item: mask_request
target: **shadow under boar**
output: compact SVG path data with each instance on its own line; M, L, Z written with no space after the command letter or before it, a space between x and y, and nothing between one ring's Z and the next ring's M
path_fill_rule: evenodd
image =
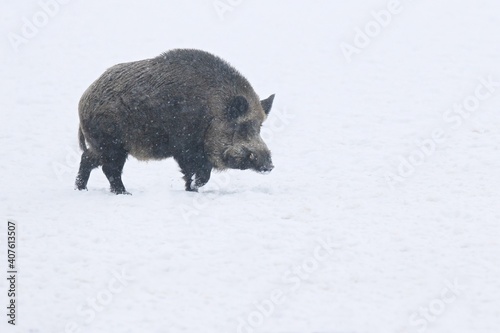
M273 169L270 151L260 136L260 128L270 111L273 103L274 95L261 101L247 80L235 69L222 59L204 51L188 49L177 49L165 53L155 58L116 65L110 68L85 91L79 103L79 143L83 151L76 183L77 190L85 190L91 171L100 166L110 183L112 193L128 194L121 179L124 164L129 154L140 160L157 160L172 157L177 161L184 176L186 191L196 191L209 181L212 169L251 169L265 174Z

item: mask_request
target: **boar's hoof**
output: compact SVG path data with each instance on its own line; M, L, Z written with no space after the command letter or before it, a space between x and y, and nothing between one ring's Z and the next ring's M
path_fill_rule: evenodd
M132 195L132 194L124 189L125 188L121 189L111 188L111 192L117 195L123 194L124 195Z
M208 181L208 180L206 177L202 178L197 175L195 181L193 182L190 178L186 183L186 191L194 192L198 192L198 189L205 185Z
M75 190L84 191L82 190L88 191L87 187L84 185L76 183L74 188Z
M193 192L198 192L198 188L194 186L186 186L186 191Z
M206 163L194 173L187 171L183 169L185 183L185 187L186 191L193 192L198 192L198 189L205 185L209 181L211 173L212 167L211 163Z
M86 187L87 182L83 179L79 175L76 180L75 185L75 190L80 190L78 191L87 190L87 185Z

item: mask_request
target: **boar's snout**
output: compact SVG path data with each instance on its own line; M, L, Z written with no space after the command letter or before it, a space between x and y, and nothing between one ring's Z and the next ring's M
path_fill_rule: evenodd
M269 154L268 158L266 158L265 162L256 169L258 172L266 174L271 172L274 168L274 166L272 162L270 154Z
M262 173L268 173L272 171L274 167L271 157L271 153L268 149L252 150L246 147L230 147L225 151L224 155L225 159L225 163L228 168L244 170L250 169Z

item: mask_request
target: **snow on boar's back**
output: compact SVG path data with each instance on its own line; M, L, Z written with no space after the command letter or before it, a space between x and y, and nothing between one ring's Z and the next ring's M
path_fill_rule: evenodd
M273 103L274 95L261 101L247 80L236 70L220 58L200 50L180 49L167 52L155 58L116 65L110 68L85 91L79 103L79 142L83 152L75 187L80 190L86 189L91 170L100 166L110 183L112 193L128 194L121 179L124 164L129 154L140 160L156 160L172 157L177 161L184 176L186 191L195 191L208 182L212 169L251 169L263 173L270 172L273 168L270 151L260 136L260 128L270 111Z

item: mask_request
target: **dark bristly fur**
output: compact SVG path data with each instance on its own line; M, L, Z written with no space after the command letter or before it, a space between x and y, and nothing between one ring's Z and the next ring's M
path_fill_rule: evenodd
M109 69L86 90L79 103L79 142L83 152L79 171L76 181L76 189L85 190L92 169L101 166L110 183L112 192L118 194L128 194L121 179L124 164L129 154L140 160L162 159L172 157L177 161L184 175L187 191L195 191L208 182L212 169L252 169L259 172L269 172L273 168L270 152L260 136L260 126L267 116L272 106L274 95L265 100L261 101L247 80L224 60L201 50L180 49L167 52L155 58L117 65Z

